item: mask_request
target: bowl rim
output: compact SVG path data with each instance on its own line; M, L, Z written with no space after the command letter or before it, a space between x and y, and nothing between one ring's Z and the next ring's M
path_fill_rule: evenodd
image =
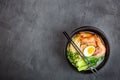
M96 27L90 26L83 26L79 27L73 30L71 34L70 33L70 37L72 37L76 34L81 31L82 32L83 31L87 31L92 32L100 36L103 41L106 48L106 51L104 59L96 68L98 71L103 67L104 67L108 60L110 53L110 48L109 41L108 41L106 36L104 32L100 29ZM69 42L68 40L65 48L65 54L68 62L71 67L75 70L80 73L86 73L84 74L88 73L86 74L91 73L93 72L89 70L78 71L76 67L72 65L70 61L68 60L67 55L67 47Z

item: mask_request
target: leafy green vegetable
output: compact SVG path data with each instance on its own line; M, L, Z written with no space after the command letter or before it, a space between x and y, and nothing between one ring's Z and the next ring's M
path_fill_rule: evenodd
M89 59L90 65L91 66L96 66L98 61L99 61L99 58L91 57L87 57L88 61Z
M86 66L86 64L80 57L78 53L72 53L71 51L67 51L67 55L69 60L72 64L73 65L78 69L78 71L84 70L88 68L88 66Z
M80 71L85 70L89 67L87 66L81 66L83 67L78 67L77 70Z
M69 50L67 50L67 56L69 60L72 64L73 65L79 70L77 71L80 71L88 69L88 66L80 56L78 53L74 53ZM92 57L86 57L89 61L90 62L90 66L95 67L96 67L98 62L104 59L100 58L97 58L90 56Z
M76 64L76 66L78 70L79 71L87 69L88 67L85 62L81 59L82 60L79 60Z

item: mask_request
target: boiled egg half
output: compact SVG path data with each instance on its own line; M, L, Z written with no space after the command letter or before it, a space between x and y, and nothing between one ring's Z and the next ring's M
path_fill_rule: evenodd
M95 47L93 46L87 46L84 50L84 52L83 52L85 56L92 56L93 55L95 51Z

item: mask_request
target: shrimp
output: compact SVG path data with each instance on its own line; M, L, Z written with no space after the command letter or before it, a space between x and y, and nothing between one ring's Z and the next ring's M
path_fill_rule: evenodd
M105 54L106 50L106 49L100 38L97 36L96 37L96 42L98 47L96 49L94 56L98 58Z
M80 32L80 36L84 38L86 37L90 37L94 35L89 33L84 32Z
M96 36L90 36L92 37L87 37L82 39L81 42L83 44L87 44L89 47L89 45L92 46L96 46L95 37Z

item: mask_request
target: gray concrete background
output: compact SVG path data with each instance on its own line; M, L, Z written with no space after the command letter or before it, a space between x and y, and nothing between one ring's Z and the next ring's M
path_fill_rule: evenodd
M67 40L66 39L63 35L62 33L64 30L68 32L69 33L76 28L77 28L84 25L88 25L97 27L104 31L110 43L111 48L111 52L110 57L106 65L101 69L98 77L97 80L119 80L120 78L119 73L120 75L120 53L119 49L120 41L120 6L120 1L118 0L0 0L0 80L88 80L88 79L90 75L85 75L77 72L72 69L67 63L64 52L65 45Z

